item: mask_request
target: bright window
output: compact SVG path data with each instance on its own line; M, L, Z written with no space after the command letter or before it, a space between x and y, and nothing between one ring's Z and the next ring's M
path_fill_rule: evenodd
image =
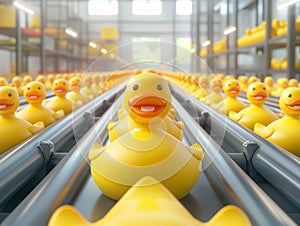
M133 0L132 5L132 11L133 15L161 15L162 13L162 1L160 0Z
M157 37L133 37L132 40L132 58L133 62L136 62L148 60L153 60L160 61L161 59L161 43L160 45L161 38Z
M190 63L192 53L191 52L192 46L191 42L191 38L189 37L180 37L176 39L176 46L177 44L176 53L176 59L179 64L186 64Z
M89 0L88 3L88 11L89 15L117 15L118 13L118 1L116 0Z
M179 15L191 15L192 13L192 1L190 0L177 0L176 3L176 14Z

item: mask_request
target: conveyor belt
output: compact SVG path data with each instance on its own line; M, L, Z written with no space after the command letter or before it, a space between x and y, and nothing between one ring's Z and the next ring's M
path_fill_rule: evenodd
M188 196L180 200L193 215L203 221L210 219L222 206L229 204L237 205L245 211L254 225L296 225L225 153L194 120L174 98L173 104L179 114L184 120L186 126L184 142L188 144L198 141L203 147L205 152L205 159L203 160L204 170L197 184ZM114 104L96 123L85 135L72 150L26 198L3 222L1 226L19 226L46 225L51 215L56 208L64 204L69 203L75 206L88 219L92 221L100 218L113 206L115 202L105 197L93 182L90 175L88 162L86 157L91 146L99 139L103 143L107 142L107 135L106 126L110 119L116 114L117 108L121 102L119 98Z
M99 118L95 118L94 115L101 115L111 104L116 96L123 89L125 84L124 83L103 94L99 97L65 117L29 139L15 147L1 156L0 161L0 222L7 216L38 183L42 178L46 176L53 167L75 146L77 142L95 122Z
M241 167L283 210L299 224L300 222L300 177L299 173L300 165L300 159L286 151L274 145L263 138L226 117L226 116L210 108L192 96L188 95L179 88L172 84L173 93L182 103L186 103L185 106L193 115L210 135L231 157L233 157Z

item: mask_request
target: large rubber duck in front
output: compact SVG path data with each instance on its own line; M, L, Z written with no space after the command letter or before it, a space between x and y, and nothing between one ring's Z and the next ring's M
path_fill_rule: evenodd
M201 161L203 157L203 152L199 144L187 147L161 127L164 118L169 111L171 104L171 95L167 81L161 77L152 73L144 72L131 78L128 83L124 95L124 100L123 104L134 124L131 130L119 137L107 146L103 147L98 144L94 144L88 155L91 161L91 173L95 182L105 195L115 200L120 199L130 187L134 185L138 180L145 176L151 176L166 186L177 198L181 198L188 194L196 183L200 175L201 165Z
M229 118L252 130L253 130L255 123L260 123L264 125L267 125L276 120L279 118L275 113L270 110L267 109L263 106L268 97L268 92L265 84L260 82L255 82L250 84L247 90L247 97L250 103L249 107L245 108L239 112L230 111L229 114Z
M300 88L296 87L291 87L284 90L281 95L279 102L281 110L284 112L284 116L280 119L273 122L266 127L264 125L257 123L254 128L254 132L265 138L271 142L275 144L300 157L300 122L299 118L300 114Z
M34 125L33 125L26 121L15 116L15 113L19 106L20 102L19 97L17 91L13 88L8 86L0 87L0 145L0 155L16 145L30 137L34 134L40 131L44 128L44 123L40 122Z
M160 226L250 226L251 222L247 216L242 210L235 206L229 205L224 207L220 210L207 222L202 222L192 216L176 198L161 184L153 178L149 177L144 177L135 184L112 208L103 218L93 223L88 222L78 211L71 206L67 205L58 208L51 217L48 226L151 226L155 225Z

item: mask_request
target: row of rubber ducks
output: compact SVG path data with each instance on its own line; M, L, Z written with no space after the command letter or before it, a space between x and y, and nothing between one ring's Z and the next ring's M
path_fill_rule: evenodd
M45 85L46 90L51 90L54 81L61 78L65 79L69 81L72 77L78 77L82 78L81 83L81 87L87 87L92 95L96 95L101 86L101 88L108 88L103 86L103 82L106 81L107 84L107 77L111 74L108 72L99 73L97 72L89 72L83 73L77 72L75 73L66 73L62 74L60 73L56 74L42 75L33 75L15 76L10 79L10 81L4 77L0 77L0 86L11 86L15 88L20 96L22 96L26 85L30 82L37 81ZM128 71L124 71L121 73L128 73Z
M97 143L93 145L89 153L89 158L91 162L91 175L97 185L106 196L118 201L104 217L95 223L90 223L75 209L70 205L62 206L55 211L50 219L49 226L84 225L109 225L113 226L122 225L219 225L227 226L236 225L251 225L250 221L243 211L235 206L227 206L221 209L209 222L203 223L191 215L178 200L187 195L198 181L201 170L201 161L205 155L199 143L188 147L182 143L183 123L175 120L176 112L172 107L172 101L168 81L157 74L149 72L143 72L131 77L126 86L123 103L118 112L118 118L116 122L111 121L108 126L110 144L104 147Z
M276 58L272 58L271 61L271 68L275 70L283 70L287 69L287 59L286 57L282 57L279 62ZM295 62L295 68L298 69L300 68L300 62ZM300 59L300 56L297 57Z
M198 80L198 85L197 90L195 83L194 86L181 80L176 80L174 76L170 80L184 89L189 93L214 109L226 115L231 119L251 130L273 143L290 152L300 157L300 141L298 133L300 126L300 88L297 83L294 87L288 87L288 80L284 78L278 79L286 82L286 88L280 92L279 106L283 114L277 114L264 107L264 103L266 102L271 91L266 83L258 82L254 82L248 85L247 90L247 98L250 104L248 105L237 99L241 91L241 88L238 80L234 79L230 79L222 81L219 77L214 77L209 80L207 76L200 76ZM273 77L267 77L267 78L271 80Z
M24 97L28 102L27 106L19 110L20 100L18 92L14 87L8 86L0 86L0 141L1 145L0 150L0 154L1 154L40 131L44 128L49 126L66 115L85 104L94 98L117 84L125 79L125 77L117 73L118 76L112 76L102 83L102 87L97 90L93 90L91 86L94 84L90 82L89 86L82 86L80 77L74 76L68 81L63 78L55 79L53 82L52 87L55 97L48 101L45 101L46 95L46 86L42 83L38 81L32 81L26 84L23 91ZM69 91L69 86L71 87L71 91Z

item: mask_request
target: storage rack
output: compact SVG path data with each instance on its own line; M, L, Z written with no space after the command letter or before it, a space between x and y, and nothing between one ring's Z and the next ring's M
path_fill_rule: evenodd
M15 74L19 75L28 70L28 56L38 56L40 61L40 73L46 73L46 59L54 58L52 65L54 71L59 72L60 70L59 59L63 58L67 63L67 67L66 71L82 70L85 69L85 60L84 53L87 53L88 43L84 35L83 28L85 27L85 23L81 18L73 16L75 15L71 13L70 7L73 3L69 1L64 9L67 16L65 21L58 17L59 27L63 28L62 23L67 26L75 23L76 27L78 30L79 36L76 40L69 37L61 37L61 34L52 36L45 33L45 29L51 22L47 17L47 9L49 6L49 2L44 0L33 0L29 2L39 6L41 23L39 32L29 28L21 27L20 23L21 17L20 19L21 10L15 7L16 13L16 24L15 28L4 28L0 27L0 34L15 39L15 43L4 44L0 44L0 49L9 51L12 59L13 59L12 53L15 53L16 64L15 67ZM62 40L66 40L68 44L68 48L61 50L61 47L57 44ZM8 6L12 5L12 1L1 0L0 3ZM56 43L53 49L48 48L47 41ZM35 38L39 41L33 43L28 41L29 38ZM60 5L60 0L56 2ZM27 21L28 16L25 15Z
M273 0L252 0L240 2L237 0L226 0L227 9L226 10L226 25L229 26L229 20L231 19L231 25L235 26L239 29L238 15L240 10L248 8L253 8L255 11L256 26L264 19L266 22L266 38L264 41L243 47L237 47L238 32L233 33L227 37L227 46L226 50L220 53L213 53L211 44L208 48L208 53L205 59L209 67L216 73L223 73L237 75L250 73L255 74L262 79L269 74L279 74L282 76L289 78L299 78L300 70L295 68L295 56L297 52L296 48L299 44L300 37L300 33L295 30L296 11L298 15L299 13L298 5L294 5L288 6L287 14L288 28L287 35L274 38L271 37L272 10L276 2ZM257 51L262 51L263 55L262 59L263 63L263 67L241 68L238 64L238 59L241 54L250 54ZM212 44L216 35L213 28L217 25L213 21L221 15L214 12L214 5L220 1L207 1L207 40L210 40ZM286 48L287 64L287 69L283 70L275 70L271 68L271 63L272 51L281 48ZM227 65L223 68L218 67L218 64L221 57L225 59ZM204 35L196 32L196 40L200 40L200 35ZM233 5L232 14L229 9L229 5ZM193 19L193 24L196 25L196 21ZM197 1L194 1L194 5L197 5ZM197 42L198 46L201 42Z

